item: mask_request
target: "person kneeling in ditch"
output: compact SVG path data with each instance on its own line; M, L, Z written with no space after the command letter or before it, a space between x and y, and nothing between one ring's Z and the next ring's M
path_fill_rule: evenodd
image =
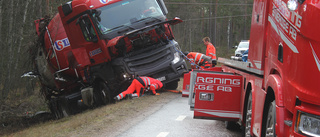
M156 79L149 77L138 77L134 79L131 84L126 91L124 91L115 97L113 98L116 100L120 100L124 98L127 94L129 97L129 98L138 97L142 96L145 92L151 91L153 95L161 95L158 93L156 93L156 90L158 90L162 88L163 86L162 82ZM133 92L137 91L136 92L136 93Z

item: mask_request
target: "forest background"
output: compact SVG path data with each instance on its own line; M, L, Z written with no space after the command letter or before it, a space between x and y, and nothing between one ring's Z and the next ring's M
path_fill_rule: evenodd
M34 111L45 110L47 109L39 91L39 84L37 79L21 78L24 73L32 70L32 64L29 58L29 47L34 45L36 38L36 33L34 24L34 20L41 18L47 15L52 17L56 14L58 6L70 0L0 0L0 120L5 118L9 115L22 115ZM242 40L248 40L250 36L250 29L253 0L164 0L169 12L167 16L169 20L175 17L181 18L183 22L172 27L175 38L178 42L182 51L193 51L205 53L206 48L202 42L202 38L208 36L216 48L217 52L217 57L222 57L229 58L234 52L233 46L237 45ZM26 108L22 106L32 107L32 109L21 109L20 111L12 112L17 108Z

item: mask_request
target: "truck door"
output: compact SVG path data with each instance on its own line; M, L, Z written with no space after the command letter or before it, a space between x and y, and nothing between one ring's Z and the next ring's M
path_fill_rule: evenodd
M242 85L242 76L237 75L230 73L219 72L211 71L207 71L195 70L191 72L190 81L189 104L194 111L194 118L203 119L211 119L231 121L237 121L240 117L240 101Z
M63 5L58 8L62 23L66 34L68 38L72 49L72 53L79 65L84 66L92 64L92 65L99 64L105 61L110 60L110 55L109 57L108 51L103 51L102 48L106 46L106 42L103 40L101 40L100 34L100 30L97 25L96 19L98 18L98 10L93 10L87 9L87 7L83 5L72 7L71 3Z

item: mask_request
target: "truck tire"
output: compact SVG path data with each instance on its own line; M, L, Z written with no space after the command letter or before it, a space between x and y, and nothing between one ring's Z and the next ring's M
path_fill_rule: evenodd
M275 137L276 135L275 129L276 119L276 109L275 100L269 103L269 107L267 117L267 119L265 123L264 130L266 130L262 133L265 133L265 137ZM262 136L264 136L263 134Z
M251 137L251 130L250 132L251 128L252 114L252 95L251 90L250 92L247 103L245 116L244 120L245 118L245 128L244 126L242 133L244 134L241 136L246 137Z
M57 119L63 118L64 117L61 107L61 102L60 104L57 98L55 98L50 100L48 106L49 104L49 108L53 116Z
M235 130L239 129L239 125L234 121L225 121L225 125L226 129L231 130Z
M105 105L112 102L111 92L109 88L108 87L105 82L101 81L100 80L96 86L95 86L93 95L94 101L96 103L93 103L97 106Z
M177 89L178 85L179 80L178 82L178 80L174 81L173 81L169 83L165 84L165 89L173 90Z
M58 108L57 101L56 101L52 99L51 99L48 104L48 106L54 118L57 119L61 118L61 113L60 113Z
M58 106L59 105L62 116L61 118L66 117L67 117L73 114L73 112L70 106L70 101L69 103L68 99L64 98L60 98L58 102Z

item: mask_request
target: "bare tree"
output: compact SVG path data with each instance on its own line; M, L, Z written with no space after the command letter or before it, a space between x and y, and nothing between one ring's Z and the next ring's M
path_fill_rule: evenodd
M19 40L19 42L17 52L17 57L15 63L15 67L14 67L16 71L18 69L19 57L21 51L21 47L23 39L24 39L23 34L24 28L26 21L27 13L29 4L31 0L27 0L25 5L23 17L22 22L22 26L19 33L19 36L21 36Z

